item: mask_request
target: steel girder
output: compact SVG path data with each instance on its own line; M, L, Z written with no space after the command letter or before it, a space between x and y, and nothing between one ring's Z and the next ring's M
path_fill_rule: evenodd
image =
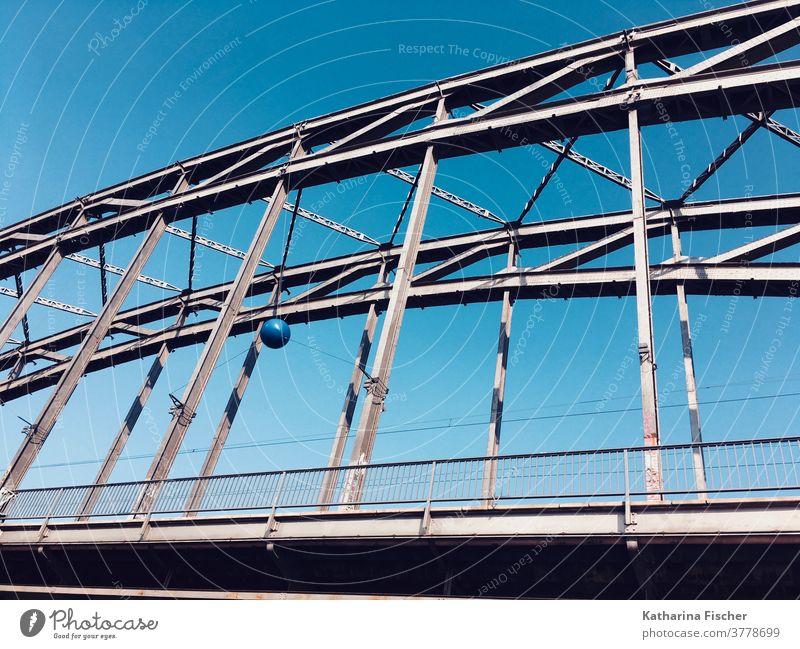
M730 45L730 37L718 26L722 23L735 32L740 42L755 37L800 15L800 1L762 0L713 10L685 17L644 26L625 34L617 33L475 72L461 75L302 122L306 144L312 147L347 137L374 121L408 105L446 94L448 110L506 96L564 67L567 62L616 54L615 66L620 67L627 45L636 48L639 63L653 62L701 50L706 51ZM191 184L224 177L219 174L242 175L287 156L296 130L293 125L245 141L175 163L160 169L95 192L7 227L0 231L0 248L27 243L36 235L51 234L65 227L84 205L101 215L111 209L129 207L172 190L186 173ZM601 68L593 68L594 73L602 73ZM784 35L783 40L791 40L791 35Z
M242 204L270 193L282 177L296 187L319 185L377 172L389 168L419 164L428 146L436 146L440 159L532 144L551 140L567 133L578 135L621 130L627 127L627 106L636 103L641 127L661 122L657 105L663 106L673 121L728 116L731 106L737 106L737 112L758 111L767 100L774 109L793 107L795 95L800 94L800 63L786 63L731 71L687 79L668 78L638 89L624 87L577 100L565 100L526 111L474 120L465 118L437 123L420 130L343 150L308 155L303 158L217 184L193 186L175 195L148 202L134 209L71 229L68 237L51 236L0 257L0 279L44 262L56 243L61 251L71 253L142 231L157 213L164 212L171 222Z
M519 110L519 101L477 120L472 116L408 133L312 154L296 165L280 164L260 172L264 166L286 158L297 128L301 130L306 147L313 147L346 137L393 111L444 94L448 110L506 96L530 86L532 79L543 78L578 60L592 61L592 76L620 67L627 46L635 47L640 64L703 49L707 50L728 45L727 38L717 26L723 19L742 41L755 37L800 15L800 2L782 1L753 3L704 13L671 22L643 27L630 34L612 36L446 80L289 127L164 168L20 222L0 231L0 247L29 244L27 248L0 257L0 277L41 264L55 242L53 235L39 241L29 241L31 236L56 233L82 208L91 216L101 216L111 211L120 213L100 219L60 241L60 247L71 253L144 230L149 212L170 207L171 219L178 220L268 196L282 172L300 186L326 183L391 168L419 164L427 144L436 144L440 158L517 146L522 142L544 142L570 133L574 135L625 128L626 120L618 107L634 101L643 104L640 122L645 125L658 121L658 113L649 102L660 97L674 121L727 114L731 105L741 112L758 112L767 94L774 109L791 106L791 90L799 83L797 66L764 66L739 72L735 69L708 73L704 77L646 80L639 87L630 85L599 95L551 103L545 110ZM172 189L185 172L194 185L170 198L157 198ZM769 42L776 51L795 42L796 32L789 31ZM433 113L432 100L408 114L417 120ZM553 83L552 92L564 91L564 78ZM505 128L509 136L497 135Z
M575 270L564 272L539 272L523 269L493 275L412 285L406 308L415 308L482 303L502 300L504 291L510 290L518 299L555 299L635 296L634 271L631 267L597 270ZM682 282L688 295L739 295L791 297L797 296L800 282L800 264L724 265L686 263L651 266L652 295L675 295L677 282ZM358 291L300 301L288 301L278 306L276 314L292 324L366 314L373 303L381 311L386 308L391 287L377 287ZM215 322L214 318L184 326L178 332L171 326L135 340L105 348L95 353L86 371L91 372L155 354L163 342L168 340L171 347L177 348L206 341ZM63 371L63 361L20 377L0 382L0 399L8 401L52 385ZM231 335L253 333L262 321L276 311L270 306L242 309L231 330Z
M692 204L674 209L653 209L648 211L648 237L667 235L673 221L680 232L783 224L800 225L800 194ZM536 268L541 271L569 268L631 243L632 237L630 212L610 214L522 225L509 231L521 250L553 246L588 243L584 248ZM424 241L420 247L418 263L438 263L443 270L432 274L436 267L418 273L414 281L429 282L467 268L480 260L507 252L509 230L496 229ZM317 287L309 289L309 295L298 295L293 302L300 304L322 290L318 287L328 282L327 290L336 290L339 285L376 273L384 261L391 267L396 263L400 246L381 251L369 251L287 268L284 277L284 287L289 288L311 284ZM178 315L181 309L216 311L229 291L229 283L196 290L190 297L174 296L122 312L115 318L114 327L135 334L137 327ZM47 358L48 353L69 348L81 341L89 327L88 323L49 336L0 355L0 370L13 367L22 351L28 359ZM729 256L756 259L780 247L780 242L793 243L798 240L797 227L792 227L718 256L726 262ZM270 272L256 277L250 288L252 296L273 291L276 276ZM142 340L168 335L172 327L140 331ZM7 401L22 395L25 391L6 392L4 385L0 383L0 399ZM41 389L32 382L30 391ZM709 265L716 263L713 258L705 261Z
M797 242L800 200L797 195L685 204L686 194L672 202L647 192L636 158L639 127L659 123L665 113L675 122L743 113L755 123L716 159L690 189L696 189L741 147L758 126L789 131L770 117L778 109L792 107L800 88L800 62L753 66L756 62L800 42L800 1L758 1L637 29L451 79L317 118L185 161L90 195L0 230L0 278L11 276L92 247L143 231L159 218L177 235L187 234L167 224L279 194L281 187L303 188L386 171L408 182L417 182L400 167L489 151L540 144L633 191L634 211L521 226L517 222L499 229L419 243L407 265L401 247L384 245L349 227L304 210L303 216L379 249L284 269L283 286L306 286L306 290L276 310L291 323L391 310L398 282L346 293L342 289L359 278L419 263L438 264L406 278L400 309L430 306L528 298L638 296L640 332L652 327L649 294L688 294L797 295L800 264L758 265L750 261ZM0 399L8 400L68 379L67 398L75 382L64 369L76 367L92 371L172 348L208 340L209 362L195 370L198 376L187 400L189 420L177 416L170 430L180 428L153 462L166 475L226 337L253 331L268 312L264 307L239 308L244 292L259 295L275 289L274 271L246 280L265 261L208 240L203 244L244 259L245 281L198 290L119 313L104 308L102 331L125 330L137 339L102 349L83 343L72 359L57 353L81 341L98 323L60 332L0 356L0 368L13 367L13 376L0 384ZM695 264L676 258L652 267L641 253L648 237L693 230L760 226L789 224L789 228ZM462 279L444 279L469 265L507 250L510 240L518 249L574 243L587 245L540 266ZM630 180L570 150L577 136L628 129L635 165ZM628 76L623 86L566 99L553 99L590 79L628 64ZM636 267L576 271L572 269L635 242ZM141 327L185 309L219 311L226 316L152 331ZM437 187L428 181L416 196L432 194L490 220L501 220L489 211ZM728 46L725 50L683 71L663 58ZM669 71L672 77L639 79L632 64L634 51L637 67L650 61ZM53 364L20 377L25 361L44 358ZM476 111L468 116L442 121L443 112L469 105ZM388 376L400 321L386 346L384 375ZM62 406L61 397L42 414L48 427ZM367 461L378 414L364 429ZM20 296L21 314L33 300L33 290ZM736 32L739 43L732 47L721 21ZM658 210L645 210L644 195L663 204ZM309 154L294 158L288 155L299 141ZM12 483L16 485L35 454L29 454ZM657 424L657 404L643 408ZM440 118L430 125L418 123L437 112Z

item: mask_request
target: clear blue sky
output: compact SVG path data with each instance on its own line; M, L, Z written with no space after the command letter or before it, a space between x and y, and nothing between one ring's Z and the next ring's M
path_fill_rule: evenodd
M0 166L14 162L2 223L6 224L148 170L310 117L438 79L637 25L703 10L702 1L561 3L460 1L387 3L338 0L320 3L176 1L5 1L0 6ZM513 452L639 444L641 437L633 299L517 302L511 341L516 360L509 372L502 451ZM407 313L374 460L394 460L484 454L500 305L496 303ZM708 440L796 434L799 399L785 395L800 392L797 308L760 385L753 380L784 313L784 299L689 298L694 327L704 436ZM292 343L284 351L263 353L217 472L325 465L351 367L343 362ZM151 361L147 359L84 378L25 485L76 483L91 481ZM514 219L553 155L516 150L442 162L437 184ZM797 191L796 165L800 151L762 131L697 195L697 199ZM658 297L654 303L664 442L690 440L675 298ZM181 394L200 347L174 351L113 479L142 478L169 418L169 391ZM316 210L385 241L408 188L386 176L335 188L335 198ZM567 162L559 170L567 195L548 188L528 218L533 221L628 208L630 194ZM172 475L192 475L198 470L250 339L231 339L185 443ZM694 177L745 126L742 119L678 125ZM662 196L680 193L681 169L663 127L645 129L646 184ZM294 340L352 359L364 320L360 317L293 327ZM100 302L97 272L66 261L46 289L45 296L97 310ZM246 249L261 208L252 206L223 211L200 225L203 235ZM357 243L302 221L289 264L357 250ZM20 442L21 417L35 419L49 391L0 406L0 462L5 466ZM188 242L166 237L144 272L183 287L186 282ZM436 236L485 228L485 222L434 199L424 236ZM617 133L580 139L576 149L628 174L627 137ZM769 231L687 235L684 252L705 257ZM234 276L237 261L204 249L199 258L199 285ZM30 314L34 338L82 319L35 305ZM109 262L126 265L137 239L109 246ZM564 247L525 252L521 264L532 265L568 251ZM278 262L289 217L285 215L265 257ZM625 249L592 265L629 265L633 258ZM159 299L161 290L140 286L128 302ZM650 243L654 263L671 255L668 240ZM312 209L327 189L307 190L302 203ZM799 124L792 110L775 115L795 129ZM775 255L775 261L798 261L796 248ZM204 63L226 44L229 53L211 64ZM434 47L427 55L408 53L416 45ZM0 297L0 315L11 306L10 298ZM724 314L735 312L728 328Z

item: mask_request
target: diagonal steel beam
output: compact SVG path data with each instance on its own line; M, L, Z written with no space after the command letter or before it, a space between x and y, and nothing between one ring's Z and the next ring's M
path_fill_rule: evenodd
M34 303L70 313L77 315L89 317L95 317L98 315L84 308L75 306L46 298L38 297L34 301ZM6 287L0 287L0 294L16 298L19 298L19 294L15 291Z
M432 194L485 219L500 224L506 224L505 220L486 209L434 185L432 189ZM401 169L390 169L384 172L411 185L415 184L415 177Z
M66 259L88 266L98 269L103 268L107 271L120 276L124 274L125 269L115 265L108 263L101 265L100 261L75 253L67 256ZM165 281L140 274L137 278L138 282L171 291L179 292L181 289Z
M554 140L540 143L542 146L561 156L566 156L569 160L610 181L629 190L632 190L632 180L602 164L597 162L578 152L573 148ZM662 204L665 202L663 198L645 187L644 193L647 198Z
M260 336L260 332L256 331L248 350L237 380L233 388L221 419L218 425L211 445L208 450L199 474L200 478L211 476L214 472L247 387L263 346ZM198 480L194 484L185 506L186 515L192 517L199 510L208 485L206 480Z
M53 428L58 418L81 378L84 374L91 359L105 337L123 303L137 280L138 276L157 244L166 227L166 218L160 214L154 221L110 298L93 323L80 347L70 360L61 377L53 393L35 421L26 432L26 437L13 459L2 480L0 486L11 489L16 489L34 461Z
M0 347L8 341L17 325L21 322L30 307L34 303L64 257L59 244L62 238L58 237L50 244L47 257L33 280L19 298L17 302L0 327ZM87 221L85 213L81 210L69 226L70 230L83 226Z
M768 255L791 246L800 242L800 224L781 229L777 232L755 240L705 259L702 262L712 264L745 261L751 261Z
M420 178L397 267L396 275L391 288L389 299L368 387L371 398L366 400L361 415L351 456L351 465L360 465L370 460L381 415L383 411L392 367L422 235L438 163L434 146L429 146L425 154L420 174ZM358 503L361 494L363 474L357 469L349 473L343 496L345 503ZM445 122L447 115L445 104L442 99L437 110L437 123Z
M199 235L194 238L196 244L225 254L243 260L246 254L245 252L224 244L219 243L215 241ZM191 233L170 225L167 228L167 232L172 235L191 241L192 237ZM259 266L274 268L274 265L260 259Z
M366 367L371 351L378 320L379 310L374 302L369 308L359 344L344 402L338 423L328 462L328 467L337 467L342 465L345 448L351 429L359 395L366 376ZM338 475L332 471L324 473L320 490L320 510L325 511L333 504ZM384 264L381 269L378 278L378 286L386 283L388 266Z
M108 482L134 428L164 368L171 350L169 345L169 341L165 340L161 346L139 391L128 411L120 429L111 445L94 481L94 487L100 487ZM100 488L93 488L88 491L79 510L79 521L87 520L93 511L101 492ZM171 328L178 333L188 317L188 310L183 308Z
M317 153L329 153L333 150L385 136L403 126L409 125L423 117L434 114L436 102L439 98L437 93L432 93L434 96L402 106L380 117L342 138L330 144Z
M517 218L516 222L521 223L524 219L556 173L564 159L567 158L572 151L574 145L578 139L578 136L572 136L568 141L551 165L548 170L531 196L524 206L520 214ZM604 85L603 91L607 91L612 87L622 70L622 68L617 68L617 70L609 77Z
M270 201L253 238L249 249L228 294L181 398L174 409L172 419L147 474L147 480L160 480L167 477L196 411L215 365L229 336L244 299L249 290L259 261L276 225L289 190L289 181L285 179L277 184ZM149 512L153 504L154 493L145 492L140 496L136 510L142 512ZM292 158L304 155L299 136L292 152Z
M280 142L277 144L272 144L262 147L251 153L243 156L235 162L221 171L204 179L200 184L209 185L224 179L228 180L236 170L250 171L259 168L289 153L292 147L286 142Z
M510 338L512 321L514 300L511 291L507 290L503 293L498 341L487 444L486 457L495 458L499 454L502 424ZM483 505L490 508L494 503L497 468L497 463L494 459L484 463L484 471L482 489ZM509 246L507 265L507 270L512 271L517 267L517 254L516 245L512 242Z
M744 144L764 123L764 121L773 113L769 113L761 118L758 122L752 122L743 130L736 137L715 159L685 190L678 200L679 204L685 202L687 198L694 193L713 176L720 167L733 157L733 156Z
M319 224L346 236L365 243L376 246L380 246L380 243L374 239L354 229L308 210L297 205L296 212L298 216ZM295 205L289 202L284 202L283 209L291 213L295 212ZM270 199L264 199L268 204Z
M597 241L581 247L576 250L539 265L530 270L541 272L573 268L592 261L631 244L633 240L633 227L628 227Z
M577 136L572 136L553 162L528 200L525 204L520 214L516 219L516 223L521 223L524 219L556 173L562 162L569 154L578 138Z
M770 117L764 119L762 113L749 112L743 115L752 122L762 126L791 144L800 147L800 134L789 127ZM674 75L684 70L681 66L665 59L658 59L654 61L657 66L669 74Z
M414 283L435 281L467 267L482 259L490 257L507 247L507 236L499 240L482 242L435 265L421 272L414 276Z
M780 52L800 42L800 18L790 18L787 14L787 21L748 40L740 43L683 70L676 73L677 78L683 78L708 73L715 73L742 67L750 66L762 60Z
M676 282L676 293L681 332L683 358L687 397L690 420L691 439L693 444L702 444L701 424L697 391L692 340L685 286L685 282ZM702 448L696 446L692 450L696 489L700 491L699 498L705 498L706 480L704 461ZM676 260L682 258L682 251L680 233L677 224L673 222L671 228L673 255Z
M618 67L622 60L618 52L608 54L588 57L572 61L567 61L564 66L550 74L486 106L482 107L468 118L474 120L482 120L493 114L501 113L506 110L517 108L529 108L563 92L581 82Z

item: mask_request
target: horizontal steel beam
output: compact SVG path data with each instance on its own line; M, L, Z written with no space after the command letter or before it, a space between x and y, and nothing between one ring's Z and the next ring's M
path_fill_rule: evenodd
M407 308L484 303L502 300L504 291L510 291L519 299L562 299L586 297L626 297L635 295L634 268L617 268L547 272L525 269L502 272L489 276L411 285ZM795 297L797 283L800 279L800 264L782 264L731 266L687 263L651 266L652 295L673 295L679 282L684 284L687 295L739 295ZM382 311L388 302L390 287L376 287L359 291L300 301L287 301L278 306L253 307L242 311L233 326L231 335L252 334L264 319L275 314L291 324L306 323L366 313L372 303ZM155 354L165 340L174 348L197 344L207 339L215 321L211 319L186 325L177 333L171 327L140 339L104 348L95 353L86 371L91 372ZM52 385L63 371L63 363L56 363L20 377L0 382L0 401L8 401Z
M472 120L468 117L441 122L413 132L331 152L313 154L211 186L194 186L177 195L152 201L144 206L73 229L58 245L68 253L142 231L158 211L163 211L171 221L227 208L268 195L283 177L297 187L313 186L378 172L385 169L419 164L427 147L434 145L441 159L545 142L564 135L578 135L619 130L627 127L627 107L636 104L641 126L658 123L664 109L674 122L727 115L734 104L740 113L761 110L766 103L771 110L793 106L795 94L800 93L800 62L790 62L683 79L666 78L638 87L620 88L596 95L556 102L523 112ZM0 278L42 263L55 245L55 237L51 237L0 257Z
M630 211L602 215L552 220L522 225L512 230L500 229L461 234L422 242L419 254L419 264L445 262L435 274L428 271L421 271L415 281L438 279L478 261L505 251L511 234L522 249L593 243L629 228L631 219ZM695 231L800 224L800 194L783 196L736 199L689 204L673 209L652 209L648 211L648 236L653 237L667 234L673 217L680 231ZM377 271L384 258L390 267L396 262L399 246L383 251L367 251L286 268L282 286L289 288L332 280L349 269L357 269L365 274ZM141 325L177 315L185 301L176 296L133 308L121 313L115 321L116 325ZM34 358L37 349L65 349L81 341L86 331L85 325L60 332L31 343L26 349L26 356ZM187 301L190 309L218 309L227 293L230 284L221 284L197 290ZM250 290L252 295L262 295L274 289L275 277L273 273L265 273L255 278ZM10 352L0 355L0 370L12 367L16 361L16 354ZM630 235L622 234L622 241Z
M423 531L420 523L423 513L421 508L393 509L345 514L338 512L298 513L283 511L276 514L277 528L264 539L267 515L152 519L143 533L142 520L112 521L95 520L80 524L52 521L47 524L47 534L41 537L41 523L4 523L0 546L10 548L89 546L95 549L111 546L144 546L152 544L175 546L191 544L241 544L248 541L260 543L323 540L328 544L345 541L378 548L381 541L422 540L428 545L432 539L463 541L484 538L496 545L498 539L553 539L560 544L585 544L588 540L614 542L631 536L658 543L686 543L701 542L734 543L796 542L800 529L800 501L796 498L738 499L696 502L675 500L654 504L631 503L637 524L632 528L625 523L624 507L621 502L565 503L556 506L538 505L507 507L501 505L490 510L470 507L433 507L429 528Z
M350 135L374 121L408 105L444 93L449 109L506 96L530 84L533 78L542 78L562 68L568 62L615 52L622 53L629 45L635 48L640 63L728 46L731 40L727 33L735 33L739 41L745 41L800 15L800 1L763 0L718 9L640 27L624 36L621 32L478 71L457 76L305 121L302 125L308 144L327 143ZM53 233L64 227L83 205L142 200L170 191L186 172L194 184L236 167L237 171L248 172L260 168L287 154L295 133L293 125L266 134L182 161L93 193L9 226L0 231L0 248L20 243L27 244L31 236Z

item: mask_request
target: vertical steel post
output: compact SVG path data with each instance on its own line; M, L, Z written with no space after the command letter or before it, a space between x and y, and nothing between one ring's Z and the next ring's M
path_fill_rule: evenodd
M503 299L497 351L486 456L494 458L499 454L509 346L513 309L513 301L509 290L503 293ZM482 501L485 507L492 506L495 490L497 466L497 461L492 459L485 462L482 490ZM517 263L517 253L516 246L513 241L509 246L507 265L507 269L513 269Z
M94 486L90 489L79 510L79 516L77 520L84 521L90 516L95 506L101 491L100 487L107 483L124 448L164 368L170 352L169 342L165 341L158 352L142 385L139 392L132 403L126 416L99 470L94 482ZM186 307L182 306L174 325L177 333L185 322L188 313Z
M698 445L702 443L702 436L693 353L693 349L687 299L685 289L685 285L682 281L676 283L676 292L680 324L688 406L689 412L692 443ZM702 447L696 445L693 449L693 462L696 486L699 498L704 498L707 487ZM674 257L676 261L682 256L682 248L679 230L674 218L671 223L671 232Z
M634 104L628 104L628 123L631 165L632 203L638 338L640 363L644 441L645 446L657 446L660 442L659 421L657 399L656 373L649 260L644 191L641 136L637 110ZM660 454L656 451L645 452L645 481L649 500L661 500L661 483ZM626 71L627 83L634 84L638 78L633 48L626 51Z
M631 525L633 521L631 510L630 485L629 460L629 454L627 449L623 449L624 491L624 522L626 526Z
M366 400L360 419L351 459L353 465L368 463L371 456L376 434L386 398L391 370L420 243L438 163L433 145L429 145L426 150L421 169L418 186L402 247L379 341L372 373L374 379L369 382L370 398ZM350 470L344 496L344 503L359 502L363 473ZM442 97L437 108L436 122L446 119L445 102Z
M21 322L30 307L38 297L65 255L61 250L59 245L62 238L68 236L69 230L82 225L86 223L86 217L82 209L65 233L58 236L52 250L25 292L20 294L17 301L0 328L0 348L7 343L17 325Z
M57 384L53 393L33 425L29 427L26 437L6 472L0 486L12 489L16 489L34 461L86 369L92 357L106 336L113 321L166 228L167 220L163 213L158 214L110 298L92 324L79 348L72 357Z
M174 409L172 419L147 474L147 480L160 480L167 477L208 383L216 363L228 338L243 301L252 283L255 272L280 215L289 190L288 178L282 178L276 185L267 208L254 235L246 256L228 293L184 392L179 406ZM146 493L137 508L143 512L147 512L153 501ZM290 157L295 158L303 152L299 136Z
M350 380L345 396L345 400L340 416L328 463L328 467L337 467L341 465L346 444L351 428L353 418L364 377L364 369L368 361L378 320L378 310L373 302L368 312ZM340 473L336 471L326 471L323 477L319 501L321 505L320 510L324 511L328 509L328 503L332 502L337 480ZM385 282L387 269L384 263L379 273L379 283Z

